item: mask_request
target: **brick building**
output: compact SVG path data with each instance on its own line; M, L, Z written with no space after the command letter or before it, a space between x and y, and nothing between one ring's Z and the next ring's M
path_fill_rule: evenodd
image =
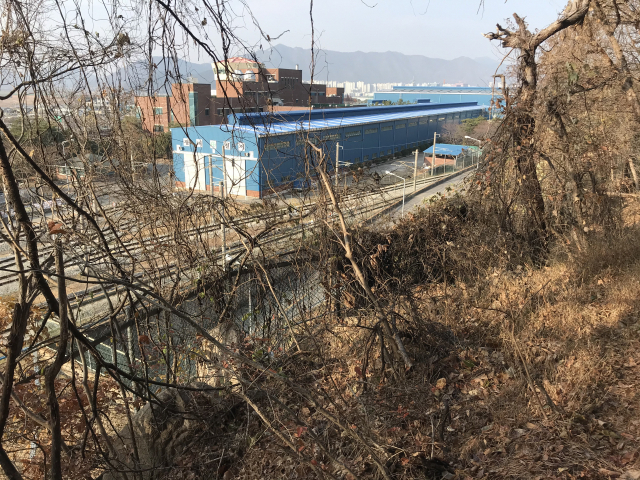
M215 80L215 94L212 94L211 85L196 83L172 84L172 96L136 96L136 105L145 130L159 132L167 131L170 125L193 126L214 125L227 123L227 117L232 113L246 113L273 110L286 110L336 106L344 102L344 88L326 87L325 85L304 83L302 79L302 71L297 69L267 69L261 64L245 58L236 57L213 65Z

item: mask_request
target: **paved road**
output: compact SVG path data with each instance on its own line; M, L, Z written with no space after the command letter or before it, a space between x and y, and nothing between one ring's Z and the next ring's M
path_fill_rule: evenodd
M404 209L405 215L416 207L422 205L428 199L436 195L446 192L449 187L459 191L462 189L464 179L471 175L475 174L476 170L472 169L439 185L427 189L423 192L406 201ZM402 204L389 212L389 216L393 219L397 219L401 218L402 212ZM407 193L412 193L412 186L407 185Z
M409 178L413 177L415 159L413 154L392 160L385 161L384 163L372 166L368 168L368 173L372 174L376 171L382 178L386 175L385 171L390 171L402 177ZM426 172L422 167L424 162L422 153L420 153L418 160L418 174L422 174ZM384 182L394 183L398 182L398 178L389 178Z

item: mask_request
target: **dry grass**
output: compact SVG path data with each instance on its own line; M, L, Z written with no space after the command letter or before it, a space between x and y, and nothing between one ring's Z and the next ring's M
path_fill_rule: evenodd
M466 355L474 358L475 367L467 373L459 367L448 374L466 382L452 396L458 400L459 410L466 413L453 423L449 440L449 459L457 458L460 477L481 475L493 478L615 478L639 467L638 454L640 435L640 398L637 392L640 371L640 247L635 240L640 232L636 227L631 227L617 238L595 239L589 253L574 253L572 262L554 262L542 269L519 269L515 271L496 271L470 288L450 287L449 312L445 321L467 344ZM473 398L468 397L469 377L479 379ZM548 407L542 384L555 405L555 409Z
M431 456L441 459L456 478L574 479L640 478L640 246L636 240L640 231L633 223L624 230L606 238L592 238L589 252L558 250L545 267L531 267L505 262L472 281L422 285L413 290L414 305L397 303L398 325L418 366L402 379L382 379L379 352L369 344L373 320L367 317L346 319L342 326L328 321L310 327L308 340L300 339L305 350L282 370L302 384L326 393L325 406L368 439L395 479L440 479L444 470ZM296 435L296 425L267 397L259 402L281 431L304 452L301 456L289 450L257 420L240 419L235 444L246 427L245 448L236 451L223 478L317 478L307 463L310 457L335 478L350 478L338 463L348 466L359 478L380 478L367 452L288 391L270 392L289 404L339 462L332 463L306 435ZM442 438L437 434L445 412L445 402L450 408ZM369 353L368 369L362 374L365 352Z
M413 356L423 360L405 380L381 383L374 368L367 376L367 392L354 367L360 365L367 331L354 329L355 320L314 339L325 347L325 366L313 376L315 383L340 396L341 413L369 435L386 454L388 468L396 478L442 478L440 472L431 472L430 455L446 460L458 478L617 478L639 469L638 452L640 445L640 398L636 390L640 380L640 250L632 258L625 238L620 249L627 261L611 261L609 266L586 259L569 264L560 262L545 268L495 272L472 286L449 286L447 303L431 299L442 295L442 286L420 290L419 310L426 313L423 322L439 319L442 335L434 337L433 328L420 337L410 320L403 326L412 333L409 347ZM260 440L241 461L237 478L259 478L265 474L278 478L313 478L313 474L269 438ZM357 452L338 432L327 430L328 441L362 478L378 478L364 454ZM443 413L445 397L450 404L451 422L447 424L443 441L438 439L437 429ZM321 418L310 413L304 418L312 425L322 425ZM542 384L555 405L555 410L547 405ZM446 379L446 385L437 389L438 379Z

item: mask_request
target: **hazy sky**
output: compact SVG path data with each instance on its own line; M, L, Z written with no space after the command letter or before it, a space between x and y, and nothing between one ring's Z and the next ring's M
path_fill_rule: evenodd
M315 33L320 35L320 47L326 50L379 52L396 51L406 54L418 54L436 58L452 59L460 56L477 57L498 57L496 43L492 44L480 34L494 30L497 21L504 25L504 20L515 12L527 18L531 29L542 28L555 19L566 4L566 0L506 0L484 0L484 9L478 10L480 0L314 0ZM246 0L265 32L274 37L286 30L291 30L274 43L280 43L293 47L310 47L309 0ZM376 6L369 9L363 2Z

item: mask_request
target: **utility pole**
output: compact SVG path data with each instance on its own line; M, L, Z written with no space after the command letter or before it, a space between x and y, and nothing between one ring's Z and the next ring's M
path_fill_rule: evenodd
M225 200L227 195L226 188L227 182L226 159L226 146L223 141L222 148L223 176L223 180L220 185L221 189L222 207L222 217L221 221L222 239L222 243L223 271L226 271L226 229L224 224L226 215L225 214Z
M223 181L225 189L226 189L227 180L226 159L226 148L223 141L222 152L223 173ZM221 198L225 198L227 192L223 192L226 194Z
M224 222L225 220L225 213L224 215L225 209L224 203L225 197L224 186L224 182L220 182L220 189L222 201L222 210L221 223L222 245L222 261L223 271L226 271L226 231Z
M502 82L502 94L506 104L507 99L505 90L506 88L506 83L505 76L500 74L498 75L494 75L493 78L492 95L492 99L490 111L490 120L493 120L494 110L494 103L495 86L496 78L501 78Z
M339 152L340 146L339 142L336 142L336 152L335 169L335 173L334 171L335 177L335 186L338 187L338 180L339 160Z
M415 193L417 188L416 183L417 171L418 163L418 159L419 151L420 150L416 149L415 154L414 170L413 183L413 190Z
M215 221L213 213L213 207L215 204L215 192L213 176L213 156L209 156L209 163L208 167L209 175L209 183L211 191L212 205L212 226L214 222Z
M438 133L434 132L433 152L432 160L431 173L433 177L434 175L435 164L436 154L436 140L437 134Z
M492 89L491 104L490 102L489 116L490 116L489 120L492 120L493 118L494 99L495 95L495 84L496 78L497 77L493 76Z
M401 214L403 219L404 217L405 201L406 183L406 179L403 178L403 193L402 208L402 212Z

